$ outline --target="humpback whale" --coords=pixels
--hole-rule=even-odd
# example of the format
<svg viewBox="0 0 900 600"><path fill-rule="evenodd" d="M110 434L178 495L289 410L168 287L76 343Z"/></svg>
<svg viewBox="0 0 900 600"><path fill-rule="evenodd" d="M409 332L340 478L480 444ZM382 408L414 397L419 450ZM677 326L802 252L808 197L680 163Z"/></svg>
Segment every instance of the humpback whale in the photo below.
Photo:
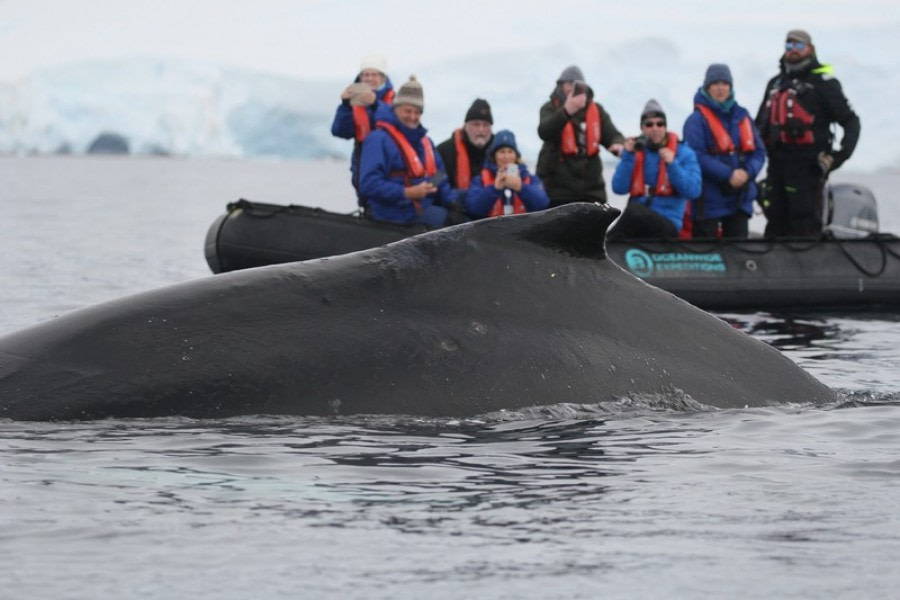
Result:
<svg viewBox="0 0 900 600"><path fill-rule="evenodd" d="M335 257L250 269L198 279L88 307L0 338L0 419L63 420L171 416L213 418L252 414L338 415L379 414L466 417L502 410L561 403L589 404L637 394L664 394L678 389L700 403L716 407L745 407L791 402L825 403L837 400L837 395L776 350L679 299L632 276L605 258L604 233L619 211L608 206L580 202L541 212L478 221L430 232L370 250Z"/></svg>

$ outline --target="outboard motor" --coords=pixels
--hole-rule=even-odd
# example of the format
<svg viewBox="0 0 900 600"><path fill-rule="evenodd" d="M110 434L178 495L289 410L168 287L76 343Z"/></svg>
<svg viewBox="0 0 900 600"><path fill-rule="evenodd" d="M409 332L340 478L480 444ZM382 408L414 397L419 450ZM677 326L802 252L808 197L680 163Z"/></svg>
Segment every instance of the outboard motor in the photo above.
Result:
<svg viewBox="0 0 900 600"><path fill-rule="evenodd" d="M878 217L876 200L872 191L862 185L850 183L836 183L827 185L824 192L825 198L825 208L823 212L824 230L837 238L861 238L878 232Z"/></svg>

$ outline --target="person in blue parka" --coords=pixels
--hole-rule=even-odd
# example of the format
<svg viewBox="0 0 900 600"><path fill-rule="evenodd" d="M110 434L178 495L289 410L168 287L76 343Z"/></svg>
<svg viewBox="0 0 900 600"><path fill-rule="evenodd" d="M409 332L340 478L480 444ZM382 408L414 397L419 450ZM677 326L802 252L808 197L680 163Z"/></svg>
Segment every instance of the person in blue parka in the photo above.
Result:
<svg viewBox="0 0 900 600"><path fill-rule="evenodd" d="M360 191L366 203L366 215L375 220L403 224L425 224L433 228L447 225L448 209L458 210L441 158L427 132L420 122L424 107L424 96L421 84L412 76L399 89L392 106L381 104L376 113L376 126L363 143L360 164Z"/></svg>
<svg viewBox="0 0 900 600"><path fill-rule="evenodd" d="M667 131L666 116L657 100L650 99L641 114L641 135L636 138L626 138L624 145L624 153L611 181L614 193L629 195L628 203L622 215L608 234L607 239L640 238L677 238L682 228L687 200L699 196L701 189L701 175L696 155L690 147L679 141L675 134Z"/></svg>
<svg viewBox="0 0 900 600"><path fill-rule="evenodd" d="M683 130L685 141L696 152L701 169L703 181L702 194L691 204L692 238L710 237L745 238L749 235L749 223L757 193L756 177L765 163L766 153L764 144L753 120L746 109L735 102L732 75L726 64L712 64L707 69L703 84L694 97L695 110L686 120Z"/></svg>
<svg viewBox="0 0 900 600"><path fill-rule="evenodd" d="M492 142L487 149L486 159L482 170L472 181L465 199L466 213L473 218L525 213L545 209L549 204L549 199L539 178L529 173L527 167L522 162L514 134L508 130L503 130L495 134Z"/></svg>
<svg viewBox="0 0 900 600"><path fill-rule="evenodd" d="M357 193L360 205L364 207L364 201L359 195L359 173L358 169L362 142L375 127L376 111L381 104L393 104L394 90L388 75L386 59L382 55L374 54L365 57L361 63L359 72L353 83L346 87L340 95L341 101L337 108L331 129L333 136L354 141L350 167L352 184Z"/></svg>

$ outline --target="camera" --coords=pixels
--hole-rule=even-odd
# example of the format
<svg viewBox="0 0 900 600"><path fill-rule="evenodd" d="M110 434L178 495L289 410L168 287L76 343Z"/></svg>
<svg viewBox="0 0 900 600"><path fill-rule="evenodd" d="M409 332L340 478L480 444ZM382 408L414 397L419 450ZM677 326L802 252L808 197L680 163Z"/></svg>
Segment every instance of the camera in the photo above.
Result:
<svg viewBox="0 0 900 600"><path fill-rule="evenodd" d="M580 95L586 93L586 83L583 81L577 80L573 82L573 95Z"/></svg>
<svg viewBox="0 0 900 600"><path fill-rule="evenodd" d="M646 136L642 135L634 138L634 143L633 147L635 152L645 150L648 144L648 140Z"/></svg>
<svg viewBox="0 0 900 600"><path fill-rule="evenodd" d="M507 176L508 175L518 175L519 171L518 165L514 163L510 164L508 164L505 168Z"/></svg>

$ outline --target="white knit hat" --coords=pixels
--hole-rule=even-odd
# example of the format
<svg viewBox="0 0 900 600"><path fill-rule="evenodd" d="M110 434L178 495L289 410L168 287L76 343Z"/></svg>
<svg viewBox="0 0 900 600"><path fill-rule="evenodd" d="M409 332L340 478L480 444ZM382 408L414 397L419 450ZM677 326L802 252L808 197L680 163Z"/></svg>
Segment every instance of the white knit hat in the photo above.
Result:
<svg viewBox="0 0 900 600"><path fill-rule="evenodd" d="M387 75L387 62L385 56L380 54L371 54L365 57L364 57L361 63L359 71L361 72L367 69L373 69L378 71L383 74Z"/></svg>

